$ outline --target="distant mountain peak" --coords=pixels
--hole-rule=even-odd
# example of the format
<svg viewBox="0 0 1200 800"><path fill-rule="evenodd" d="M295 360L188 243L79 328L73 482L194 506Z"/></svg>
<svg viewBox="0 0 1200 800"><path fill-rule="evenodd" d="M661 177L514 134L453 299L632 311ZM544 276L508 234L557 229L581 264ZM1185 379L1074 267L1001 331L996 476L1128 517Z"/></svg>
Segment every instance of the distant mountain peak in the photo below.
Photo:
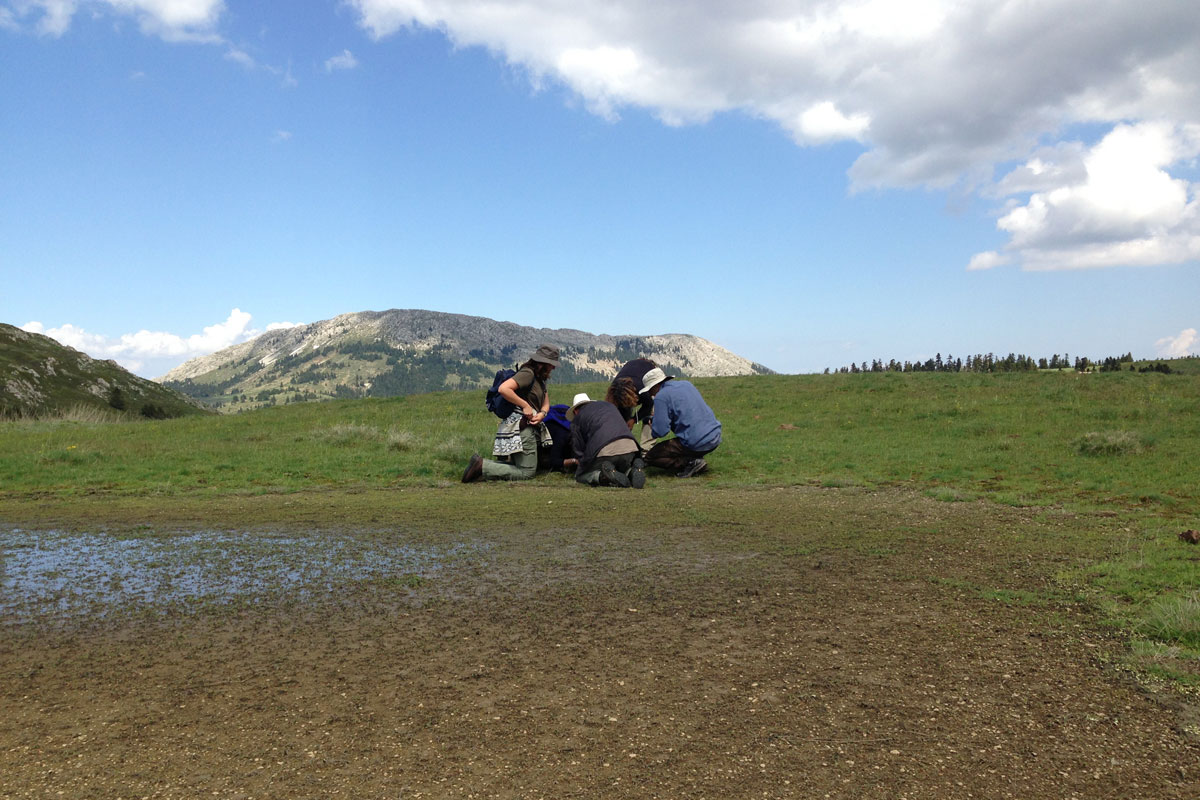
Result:
<svg viewBox="0 0 1200 800"><path fill-rule="evenodd" d="M562 363L555 380L608 380L628 359L647 356L674 374L702 377L770 373L768 369L699 337L683 334L611 336L572 329L535 328L481 317L414 309L346 313L325 321L267 332L252 340L185 363L158 379L195 397L225 408L250 408L273 403L355 396L389 396L437 390L486 386L496 369L523 361L543 342L560 348Z"/></svg>

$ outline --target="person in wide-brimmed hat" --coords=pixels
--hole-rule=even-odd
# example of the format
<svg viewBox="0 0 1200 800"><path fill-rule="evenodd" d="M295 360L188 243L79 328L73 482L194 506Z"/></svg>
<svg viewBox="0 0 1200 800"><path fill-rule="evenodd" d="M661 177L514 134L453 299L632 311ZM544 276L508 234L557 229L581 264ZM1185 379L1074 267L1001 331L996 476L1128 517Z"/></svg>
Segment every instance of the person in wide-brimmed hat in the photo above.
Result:
<svg viewBox="0 0 1200 800"><path fill-rule="evenodd" d="M691 477L705 471L709 467L704 457L720 446L722 426L695 387L689 381L674 379L657 367L645 373L642 392L649 394L655 403L651 427L654 438L658 440L648 451L645 458L647 464L674 472L679 477ZM664 439L671 432L673 437Z"/></svg>
<svg viewBox="0 0 1200 800"><path fill-rule="evenodd" d="M571 446L578 460L576 471L576 480L587 485L643 488L645 481L645 465L639 448L616 406L606 401L592 401L585 392L575 395L573 403L565 415L571 423Z"/></svg>
<svg viewBox="0 0 1200 800"><path fill-rule="evenodd" d="M497 387L499 394L516 409L499 424L493 446L493 456L508 457L506 461L485 460L477 453L472 455L461 479L466 483L481 479L492 480L520 480L532 478L536 474L539 444L550 442L551 436L543 422L550 408L550 400L546 384L552 372L559 364L559 349L544 343L514 374Z"/></svg>

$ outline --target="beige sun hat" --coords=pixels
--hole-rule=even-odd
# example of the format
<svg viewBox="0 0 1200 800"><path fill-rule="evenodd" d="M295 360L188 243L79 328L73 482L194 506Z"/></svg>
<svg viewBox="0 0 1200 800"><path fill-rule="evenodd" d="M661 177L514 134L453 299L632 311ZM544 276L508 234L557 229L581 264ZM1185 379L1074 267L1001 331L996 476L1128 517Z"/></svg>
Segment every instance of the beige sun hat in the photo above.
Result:
<svg viewBox="0 0 1200 800"><path fill-rule="evenodd" d="M573 421L580 407L592 401L586 393L577 393L574 398L571 407L566 411L565 416L568 421Z"/></svg>
<svg viewBox="0 0 1200 800"><path fill-rule="evenodd" d="M664 372L661 368L656 367L644 373L643 380L643 387L639 392L640 395L648 392L658 384L671 379L671 376L666 376Z"/></svg>

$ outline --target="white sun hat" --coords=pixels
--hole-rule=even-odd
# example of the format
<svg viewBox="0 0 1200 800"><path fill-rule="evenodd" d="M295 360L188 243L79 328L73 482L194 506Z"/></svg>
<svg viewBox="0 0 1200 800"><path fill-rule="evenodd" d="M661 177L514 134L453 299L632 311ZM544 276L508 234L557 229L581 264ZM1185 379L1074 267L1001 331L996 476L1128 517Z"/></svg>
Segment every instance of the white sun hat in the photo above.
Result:
<svg viewBox="0 0 1200 800"><path fill-rule="evenodd" d="M577 393L574 398L572 404L565 414L567 421L573 421L577 413L578 408L592 401L586 393Z"/></svg>

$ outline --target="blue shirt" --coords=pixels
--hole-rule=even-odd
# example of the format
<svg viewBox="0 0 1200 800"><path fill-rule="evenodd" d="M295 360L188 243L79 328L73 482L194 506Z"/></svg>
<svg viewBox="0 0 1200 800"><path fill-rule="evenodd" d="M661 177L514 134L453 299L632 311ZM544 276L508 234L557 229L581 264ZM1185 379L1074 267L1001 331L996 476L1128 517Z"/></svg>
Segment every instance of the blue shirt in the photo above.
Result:
<svg viewBox="0 0 1200 800"><path fill-rule="evenodd" d="M721 424L695 387L688 381L673 379L664 383L654 399L654 413L651 431L655 438L662 438L672 431L683 446L692 451L703 453L713 450L721 443Z"/></svg>

